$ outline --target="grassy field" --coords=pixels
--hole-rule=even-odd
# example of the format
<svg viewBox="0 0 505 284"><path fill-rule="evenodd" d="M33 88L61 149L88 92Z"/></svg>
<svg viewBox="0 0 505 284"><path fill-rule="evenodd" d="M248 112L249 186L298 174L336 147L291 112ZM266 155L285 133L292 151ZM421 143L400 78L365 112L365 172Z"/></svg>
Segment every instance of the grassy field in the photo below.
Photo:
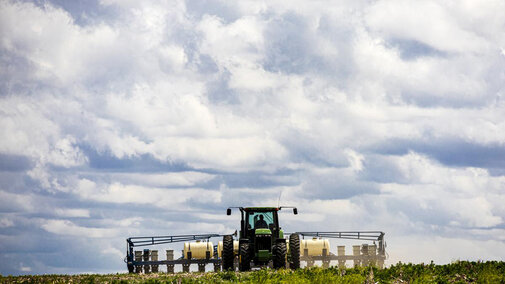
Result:
<svg viewBox="0 0 505 284"><path fill-rule="evenodd" d="M88 275L47 275L25 276L0 276L0 283L317 283L501 283L505 283L505 262L474 262L458 261L448 265L422 264L397 264L384 269L379 269L372 267L339 269L335 267L324 269L317 267L301 269L295 271L287 270L276 271L268 269L244 273L236 272L202 273L183 273L169 274L163 273L142 275L126 274Z"/></svg>

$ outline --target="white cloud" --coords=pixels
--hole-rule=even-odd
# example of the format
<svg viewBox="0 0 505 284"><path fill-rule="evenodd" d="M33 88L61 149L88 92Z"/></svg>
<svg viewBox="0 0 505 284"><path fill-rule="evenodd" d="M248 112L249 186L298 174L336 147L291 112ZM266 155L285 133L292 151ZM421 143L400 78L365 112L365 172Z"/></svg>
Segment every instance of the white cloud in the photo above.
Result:
<svg viewBox="0 0 505 284"><path fill-rule="evenodd" d="M124 253L118 249L117 248L109 247L111 248L107 248L101 251L102 254L109 254L114 256L118 258L119 259L124 258Z"/></svg>
<svg viewBox="0 0 505 284"><path fill-rule="evenodd" d="M252 63L258 63L262 59L263 41L263 29L265 24L256 17L243 17L228 25L224 24L220 19L214 16L204 16L197 28L203 35L201 52L211 55L219 66L230 69L246 67Z"/></svg>
<svg viewBox="0 0 505 284"><path fill-rule="evenodd" d="M483 254L486 260L500 260L502 257L499 252L504 248L503 242L493 241L484 241L470 240L453 237L405 236L401 238L390 238L388 242L388 249L390 258L387 263L394 264L400 261L404 263L412 262L413 263L429 263L433 260L436 263L447 263L459 260L471 259L476 260L483 260Z"/></svg>
<svg viewBox="0 0 505 284"><path fill-rule="evenodd" d="M131 181L132 183L137 184L148 185L152 187L174 187L189 186L193 186L200 183L204 183L209 181L215 177L215 175L205 173L195 172L180 172L176 173L165 173L161 174L141 173L123 173L115 174L114 177L115 178L127 181Z"/></svg>
<svg viewBox="0 0 505 284"><path fill-rule="evenodd" d="M19 266L20 271L25 272L31 272L32 270L32 268L28 266L23 265L23 263L20 263Z"/></svg>
<svg viewBox="0 0 505 284"><path fill-rule="evenodd" d="M85 209L68 209L58 208L54 210L56 215L64 218L81 217L88 218L90 217L90 213L89 210Z"/></svg>
<svg viewBox="0 0 505 284"><path fill-rule="evenodd" d="M345 154L346 154L349 161L350 166L353 170L357 171L361 171L363 168L363 162L364 156L350 149L346 149Z"/></svg>
<svg viewBox="0 0 505 284"><path fill-rule="evenodd" d="M59 235L70 236L74 236L84 238L105 238L118 236L118 232L116 229L104 228L87 227L79 226L70 221L66 220L48 220L41 223L41 228L51 233Z"/></svg>
<svg viewBox="0 0 505 284"><path fill-rule="evenodd" d="M308 201L306 207L308 207L310 212L316 212L322 214L326 214L326 216L330 215L334 215L346 218L354 217L360 214L361 211L359 207L350 200L346 199L340 200L318 200ZM301 208L305 208L305 206L300 206Z"/></svg>
<svg viewBox="0 0 505 284"><path fill-rule="evenodd" d="M493 207L491 203L483 197L477 197L473 198L460 199L456 200L448 206L460 215L462 219L466 221L469 226L484 227L493 227L499 225L504 221L502 217L493 215L492 211ZM472 208L472 211L464 210L467 208Z"/></svg>
<svg viewBox="0 0 505 284"><path fill-rule="evenodd" d="M48 162L54 165L66 167L78 166L83 164L87 162L87 158L80 149L74 146L76 140L72 137L67 137L56 142L54 148L49 154L48 158Z"/></svg>
<svg viewBox="0 0 505 284"><path fill-rule="evenodd" d="M98 185L91 181L86 179L81 179L77 188L73 191L86 200L93 200L103 202L123 204L145 204L163 208L169 207L173 209L189 209L185 203L192 200L208 204L219 203L222 197L220 192L211 190L196 188L175 189L155 188L133 185L124 185L117 182L106 186L102 185Z"/></svg>
<svg viewBox="0 0 505 284"><path fill-rule="evenodd" d="M104 220L104 225L109 226L114 226L123 228L134 227L141 227L141 224L144 219L139 217L132 217L134 218L129 218L118 220Z"/></svg>
<svg viewBox="0 0 505 284"><path fill-rule="evenodd" d="M14 226L14 222L11 219L7 218L0 218L0 228L6 228Z"/></svg>
<svg viewBox="0 0 505 284"><path fill-rule="evenodd" d="M59 129L58 125L46 117L45 113L41 111L38 105L29 100L26 101L17 97L3 97L1 101L0 107L2 111L0 118L1 128L10 135L5 135L5 139L0 142L0 148L3 153L7 153L31 156L37 156L45 154L49 151L49 145L55 137L59 137Z"/></svg>
<svg viewBox="0 0 505 284"><path fill-rule="evenodd" d="M461 169L448 169L424 157L413 153L395 159L398 166L405 179L402 184L385 184L381 187L383 191L393 194L389 197L404 204L403 210L409 209L413 211L402 211L413 220L422 219L426 214L442 217L427 221L437 225L441 224L459 227L493 227L503 223L502 206L495 202L496 190L501 191L497 188L502 188L505 181L502 177L492 177L485 171L471 168Z"/></svg>
<svg viewBox="0 0 505 284"><path fill-rule="evenodd" d="M30 80L41 80L58 87L64 87L73 82L108 72L99 67L98 63L108 62L111 66L123 64L117 61L118 57L117 51L122 51L117 34L111 27L104 25L98 26L88 30L78 27L68 13L51 5L45 5L43 10L31 3L22 3L4 2L1 9L2 13L2 19L3 49L27 60L33 67L32 72L24 75ZM21 17L25 21L18 21Z"/></svg>
<svg viewBox="0 0 505 284"><path fill-rule="evenodd" d="M487 48L489 44L485 39L461 27L449 10L453 7L445 7L442 3L435 1L421 1L407 2L392 0L390 1L380 1L371 6L366 17L367 24L373 29L382 32L387 36L415 40L424 43L437 49L445 51L466 52L481 52Z"/></svg>
<svg viewBox="0 0 505 284"><path fill-rule="evenodd" d="M0 208L7 211L16 212L22 211L25 212L33 212L36 204L36 199L33 195L19 194L12 193L0 190Z"/></svg>

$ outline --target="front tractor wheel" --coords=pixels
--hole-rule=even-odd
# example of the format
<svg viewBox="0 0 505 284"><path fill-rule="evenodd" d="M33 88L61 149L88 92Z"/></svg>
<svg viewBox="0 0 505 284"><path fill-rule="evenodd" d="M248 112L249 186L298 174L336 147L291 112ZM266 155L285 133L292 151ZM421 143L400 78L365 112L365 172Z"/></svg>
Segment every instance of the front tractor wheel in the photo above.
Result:
<svg viewBox="0 0 505 284"><path fill-rule="evenodd" d="M251 255L249 249L249 243L242 243L241 245L240 243L239 255L240 259L239 260L239 270L242 271L249 271L250 269Z"/></svg>
<svg viewBox="0 0 505 284"><path fill-rule="evenodd" d="M223 245L222 258L222 262L223 270L225 271L230 270L234 270L234 257L233 242L233 238L231 235L227 235L223 237Z"/></svg>
<svg viewBox="0 0 505 284"><path fill-rule="evenodd" d="M291 234L289 238L289 255L290 253L289 267L292 269L296 269L300 268L300 239L298 234Z"/></svg>
<svg viewBox="0 0 505 284"><path fill-rule="evenodd" d="M286 263L286 249L287 251L286 243L283 242L281 243L282 242L278 243L274 246L273 257L273 265L274 269L286 268L285 267Z"/></svg>

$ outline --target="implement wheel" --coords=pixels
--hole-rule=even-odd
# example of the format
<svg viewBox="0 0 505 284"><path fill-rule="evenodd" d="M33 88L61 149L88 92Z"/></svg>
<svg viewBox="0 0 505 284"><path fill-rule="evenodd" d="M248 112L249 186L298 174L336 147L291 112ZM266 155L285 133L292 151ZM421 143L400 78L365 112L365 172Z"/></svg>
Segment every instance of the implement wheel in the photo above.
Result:
<svg viewBox="0 0 505 284"><path fill-rule="evenodd" d="M289 246L290 256L289 267L292 269L296 269L300 268L300 239L298 234L291 234L289 238Z"/></svg>
<svg viewBox="0 0 505 284"><path fill-rule="evenodd" d="M249 249L249 243L243 243L240 245L239 256L239 270L242 271L249 271L250 269L251 255Z"/></svg>
<svg viewBox="0 0 505 284"><path fill-rule="evenodd" d="M233 239L232 235L227 235L223 237L223 243L222 262L223 270L225 271L230 270L234 270L234 256L233 243Z"/></svg>
<svg viewBox="0 0 505 284"><path fill-rule="evenodd" d="M285 268L286 264L286 249L287 251L286 243L282 242L283 243L279 242L274 246L273 257L273 268L276 269Z"/></svg>
<svg viewBox="0 0 505 284"><path fill-rule="evenodd" d="M134 268L133 264L127 264L128 272L130 273L134 273Z"/></svg>

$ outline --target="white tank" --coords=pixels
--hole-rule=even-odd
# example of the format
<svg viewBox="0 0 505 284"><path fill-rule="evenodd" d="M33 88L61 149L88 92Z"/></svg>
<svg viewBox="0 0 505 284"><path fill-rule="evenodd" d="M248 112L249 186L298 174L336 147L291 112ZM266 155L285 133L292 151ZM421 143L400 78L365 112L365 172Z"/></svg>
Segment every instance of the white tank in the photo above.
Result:
<svg viewBox="0 0 505 284"><path fill-rule="evenodd" d="M187 253L191 251L192 258L195 259L206 259L206 252L209 251L210 253L210 258L213 258L214 251L212 242L207 242L197 241L195 242L185 242L184 245L184 254L183 258L187 260Z"/></svg>
<svg viewBox="0 0 505 284"><path fill-rule="evenodd" d="M302 240L301 239L300 247L300 251L301 255L303 255L306 248L308 251L308 256L322 256L323 252L323 249L326 249L326 253L329 254L330 252L330 244L328 239L322 239L312 238L314 239Z"/></svg>
<svg viewBox="0 0 505 284"><path fill-rule="evenodd" d="M218 243L218 257L220 258L222 257L223 243L224 242L220 241ZM236 255L238 255L239 245L239 241L233 241L234 253Z"/></svg>

